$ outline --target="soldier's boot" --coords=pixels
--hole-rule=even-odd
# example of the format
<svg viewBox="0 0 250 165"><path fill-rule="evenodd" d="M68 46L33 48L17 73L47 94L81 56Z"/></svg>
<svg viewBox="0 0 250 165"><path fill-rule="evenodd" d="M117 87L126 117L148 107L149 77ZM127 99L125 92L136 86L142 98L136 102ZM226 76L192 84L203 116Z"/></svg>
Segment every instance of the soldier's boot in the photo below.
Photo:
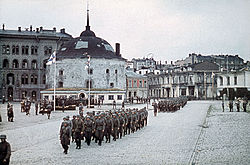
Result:
<svg viewBox="0 0 250 165"><path fill-rule="evenodd" d="M103 140L99 139L98 145L101 146L102 141Z"/></svg>

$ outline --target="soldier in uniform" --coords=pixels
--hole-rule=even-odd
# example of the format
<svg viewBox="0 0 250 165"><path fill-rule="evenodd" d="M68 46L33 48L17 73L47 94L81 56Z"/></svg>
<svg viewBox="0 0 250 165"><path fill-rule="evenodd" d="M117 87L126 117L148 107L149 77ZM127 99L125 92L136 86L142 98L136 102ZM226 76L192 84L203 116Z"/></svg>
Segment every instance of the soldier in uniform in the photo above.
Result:
<svg viewBox="0 0 250 165"><path fill-rule="evenodd" d="M118 115L118 117L120 124L119 131L118 135L119 133L118 139L119 137L120 135L120 140L122 138L124 126L125 125L125 121L122 115L121 114L120 112Z"/></svg>
<svg viewBox="0 0 250 165"><path fill-rule="evenodd" d="M14 116L13 105L10 105L10 106L7 111L8 119L9 122L13 122Z"/></svg>
<svg viewBox="0 0 250 165"><path fill-rule="evenodd" d="M240 99L238 98L235 103L237 110L237 112L240 112Z"/></svg>
<svg viewBox="0 0 250 165"><path fill-rule="evenodd" d="M47 106L47 114L49 120L50 118L51 113L52 109L52 106L50 102Z"/></svg>
<svg viewBox="0 0 250 165"><path fill-rule="evenodd" d="M245 97L243 99L243 111L246 112L246 108L248 103L248 99L249 98Z"/></svg>
<svg viewBox="0 0 250 165"><path fill-rule="evenodd" d="M3 165L9 165L11 153L11 148L10 144L6 141L6 135L0 135L1 142L0 143L0 164Z"/></svg>
<svg viewBox="0 0 250 165"><path fill-rule="evenodd" d="M71 129L72 133L72 141L73 143L75 139L75 135L76 121L76 117L74 114L73 117L71 121L72 125L72 131Z"/></svg>
<svg viewBox="0 0 250 165"><path fill-rule="evenodd" d="M81 141L84 131L83 122L80 117L80 115L77 115L77 116L74 122L73 123L73 129L75 133L75 139L76 145L76 149L81 149Z"/></svg>
<svg viewBox="0 0 250 165"><path fill-rule="evenodd" d="M230 112L233 112L233 100L230 100L229 102L229 106Z"/></svg>
<svg viewBox="0 0 250 165"><path fill-rule="evenodd" d="M107 115L106 120L105 135L106 139L106 143L109 142L110 143L111 134L113 130L113 121L110 115Z"/></svg>
<svg viewBox="0 0 250 165"><path fill-rule="evenodd" d="M60 132L60 136L61 144L64 150L64 153L67 154L69 146L68 148L68 145L70 145L70 137L71 139L70 135L71 135L70 131L70 127L68 122L63 122L63 126L61 128Z"/></svg>
<svg viewBox="0 0 250 165"><path fill-rule="evenodd" d="M132 113L132 118L131 127L131 131L133 134L136 130L136 126L138 121L137 115L135 109Z"/></svg>
<svg viewBox="0 0 250 165"><path fill-rule="evenodd" d="M102 141L105 128L105 120L99 115L97 119L95 121L95 132L96 140L98 141L98 145L101 146Z"/></svg>
<svg viewBox="0 0 250 165"><path fill-rule="evenodd" d="M120 122L116 115L117 114L113 114L113 139L115 142L118 136L118 132L120 128Z"/></svg>
<svg viewBox="0 0 250 165"><path fill-rule="evenodd" d="M94 132L94 123L91 119L90 116L87 116L85 121L84 122L84 133L88 147L90 145L92 133Z"/></svg>
<svg viewBox="0 0 250 165"><path fill-rule="evenodd" d="M157 109L158 107L156 102L155 101L153 105L154 109L154 116L158 115L157 114Z"/></svg>

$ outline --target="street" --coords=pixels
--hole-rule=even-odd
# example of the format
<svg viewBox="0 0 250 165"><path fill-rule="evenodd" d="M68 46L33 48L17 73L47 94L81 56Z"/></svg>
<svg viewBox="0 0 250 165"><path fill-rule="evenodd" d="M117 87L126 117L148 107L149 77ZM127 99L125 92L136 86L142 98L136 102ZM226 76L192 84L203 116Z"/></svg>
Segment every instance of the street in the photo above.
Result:
<svg viewBox="0 0 250 165"><path fill-rule="evenodd" d="M221 112L221 101L189 101L185 107L174 113L160 113L154 118L152 108L150 105L149 110L148 126L132 134L128 135L116 141L111 141L111 143L104 143L100 146L92 141L89 147L82 141L82 150L76 150L74 143L70 145L69 153L65 155L59 141L59 129L63 116L77 114L77 111L53 112L49 121L46 115L40 115L36 116L32 108L30 116L26 116L25 113L21 113L19 103L14 103L14 123L7 122L6 111L6 105L0 105L3 121L0 125L0 132L7 135L7 140L11 145L12 149L11 164L16 165L38 165L84 164L181 164L250 164L250 131L249 127L250 123L250 113L240 112L229 112L228 107L225 112ZM126 108L131 107L136 107L141 108L147 106L144 104L128 105ZM100 109L112 109L112 106L105 106Z"/></svg>

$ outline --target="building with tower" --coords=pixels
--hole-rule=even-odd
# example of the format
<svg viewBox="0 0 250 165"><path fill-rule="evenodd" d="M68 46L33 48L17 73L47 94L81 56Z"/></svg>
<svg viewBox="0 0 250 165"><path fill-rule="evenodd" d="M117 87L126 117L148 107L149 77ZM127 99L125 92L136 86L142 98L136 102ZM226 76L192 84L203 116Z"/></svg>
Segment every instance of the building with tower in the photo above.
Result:
<svg viewBox="0 0 250 165"><path fill-rule="evenodd" d="M96 36L94 32L90 30L89 19L89 11L87 11L87 25L85 30L81 33L79 37L74 38L67 42L62 45L61 49L57 52L56 59L56 68L54 64L49 66L47 72L47 76L46 83L49 89L45 90L41 92L43 96L52 99L53 97L54 73L56 73L56 95L73 96L87 99L86 98L90 97L96 100L103 99L104 103L112 103L114 99L117 103L121 103L125 99L126 87L126 78L125 74L126 60L121 56L120 51L120 44L116 42L116 49L115 51L109 43L103 39ZM89 63L89 67L85 66Z"/></svg>

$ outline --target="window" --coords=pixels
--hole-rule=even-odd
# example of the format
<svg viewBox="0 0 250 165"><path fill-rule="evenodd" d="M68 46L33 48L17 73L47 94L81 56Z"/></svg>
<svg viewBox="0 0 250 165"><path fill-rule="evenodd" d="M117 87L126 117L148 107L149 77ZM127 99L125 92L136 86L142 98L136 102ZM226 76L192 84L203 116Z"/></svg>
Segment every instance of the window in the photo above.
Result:
<svg viewBox="0 0 250 165"><path fill-rule="evenodd" d="M144 86L146 89L147 85L147 81L144 81Z"/></svg>
<svg viewBox="0 0 250 165"><path fill-rule="evenodd" d="M117 100L122 100L122 95L117 95Z"/></svg>
<svg viewBox="0 0 250 165"><path fill-rule="evenodd" d="M28 84L28 75L27 74L23 74L21 77L21 84Z"/></svg>
<svg viewBox="0 0 250 165"><path fill-rule="evenodd" d="M26 69L27 67L28 69L28 62L25 58L22 63L22 68Z"/></svg>
<svg viewBox="0 0 250 165"><path fill-rule="evenodd" d="M36 74L34 77L34 84L37 84L38 82L38 76Z"/></svg>
<svg viewBox="0 0 250 165"><path fill-rule="evenodd" d="M142 81L140 79L139 83L139 87L142 87Z"/></svg>
<svg viewBox="0 0 250 165"><path fill-rule="evenodd" d="M136 88L137 86L137 82L138 81L134 80L133 87Z"/></svg>
<svg viewBox="0 0 250 165"><path fill-rule="evenodd" d="M230 85L230 77L227 77L227 85Z"/></svg>
<svg viewBox="0 0 250 165"><path fill-rule="evenodd" d="M223 83L223 77L220 76L219 78L220 80L220 84L222 87Z"/></svg>
<svg viewBox="0 0 250 165"><path fill-rule="evenodd" d="M22 46L22 55L26 54L25 53L25 46Z"/></svg>
<svg viewBox="0 0 250 165"><path fill-rule="evenodd" d="M88 79L86 82L86 86L85 84L86 88L90 88L88 87L93 88L93 84L92 80L89 81Z"/></svg>
<svg viewBox="0 0 250 165"><path fill-rule="evenodd" d="M58 85L59 88L63 88L63 82L59 82Z"/></svg>
<svg viewBox="0 0 250 165"><path fill-rule="evenodd" d="M134 92L134 97L138 96L137 95L137 92Z"/></svg>
<svg viewBox="0 0 250 165"><path fill-rule="evenodd" d="M37 61L35 60L33 60L31 66L32 69L37 69Z"/></svg>
<svg viewBox="0 0 250 165"><path fill-rule="evenodd" d="M117 74L117 70L115 70L115 74Z"/></svg>
<svg viewBox="0 0 250 165"><path fill-rule="evenodd" d="M14 48L16 49L15 52L16 55L19 55L19 46L18 45Z"/></svg>
<svg viewBox="0 0 250 165"><path fill-rule="evenodd" d="M10 46L8 45L6 45L6 54L10 54Z"/></svg>
<svg viewBox="0 0 250 165"><path fill-rule="evenodd" d="M14 74L13 73L9 73L8 75L7 73L7 84L10 85L14 85L15 81L14 78Z"/></svg>
<svg viewBox="0 0 250 165"><path fill-rule="evenodd" d="M108 100L114 100L114 95L108 95Z"/></svg>
<svg viewBox="0 0 250 165"><path fill-rule="evenodd" d="M127 86L132 87L132 80L129 80L129 85Z"/></svg>
<svg viewBox="0 0 250 165"><path fill-rule="evenodd" d="M50 56L52 53L52 47L49 47L48 52Z"/></svg>
<svg viewBox="0 0 250 165"><path fill-rule="evenodd" d="M109 74L109 69L106 69L106 74Z"/></svg>
<svg viewBox="0 0 250 165"><path fill-rule="evenodd" d="M88 69L88 74L92 75L93 73L93 69L91 68Z"/></svg>
<svg viewBox="0 0 250 165"><path fill-rule="evenodd" d="M15 59L14 58L12 67L16 69L19 68L19 64L17 59Z"/></svg>
<svg viewBox="0 0 250 165"><path fill-rule="evenodd" d="M141 71L139 71L139 74L141 74Z"/></svg>
<svg viewBox="0 0 250 165"><path fill-rule="evenodd" d="M110 83L110 88L113 88L114 87L114 83Z"/></svg>
<svg viewBox="0 0 250 165"><path fill-rule="evenodd" d="M2 54L6 54L6 45L2 45Z"/></svg>
<svg viewBox="0 0 250 165"><path fill-rule="evenodd" d="M63 75L63 70L59 70L59 75L63 76L61 75Z"/></svg>
<svg viewBox="0 0 250 165"><path fill-rule="evenodd" d="M237 85L237 76L235 76L234 79L234 85Z"/></svg>
<svg viewBox="0 0 250 165"><path fill-rule="evenodd" d="M43 75L42 83L45 84L46 84L46 75Z"/></svg>
<svg viewBox="0 0 250 165"><path fill-rule="evenodd" d="M37 55L38 51L38 47L36 46L31 46L31 55Z"/></svg>
<svg viewBox="0 0 250 165"><path fill-rule="evenodd" d="M28 55L29 53L29 46L26 46L25 49L25 54Z"/></svg>
<svg viewBox="0 0 250 165"><path fill-rule="evenodd" d="M31 78L31 84L35 83L34 82L34 76L32 74L30 80Z"/></svg>
<svg viewBox="0 0 250 165"><path fill-rule="evenodd" d="M3 62L3 68L9 68L9 61L6 59L4 59Z"/></svg>
<svg viewBox="0 0 250 165"><path fill-rule="evenodd" d="M44 48L44 55L48 55L48 47L46 45Z"/></svg>

